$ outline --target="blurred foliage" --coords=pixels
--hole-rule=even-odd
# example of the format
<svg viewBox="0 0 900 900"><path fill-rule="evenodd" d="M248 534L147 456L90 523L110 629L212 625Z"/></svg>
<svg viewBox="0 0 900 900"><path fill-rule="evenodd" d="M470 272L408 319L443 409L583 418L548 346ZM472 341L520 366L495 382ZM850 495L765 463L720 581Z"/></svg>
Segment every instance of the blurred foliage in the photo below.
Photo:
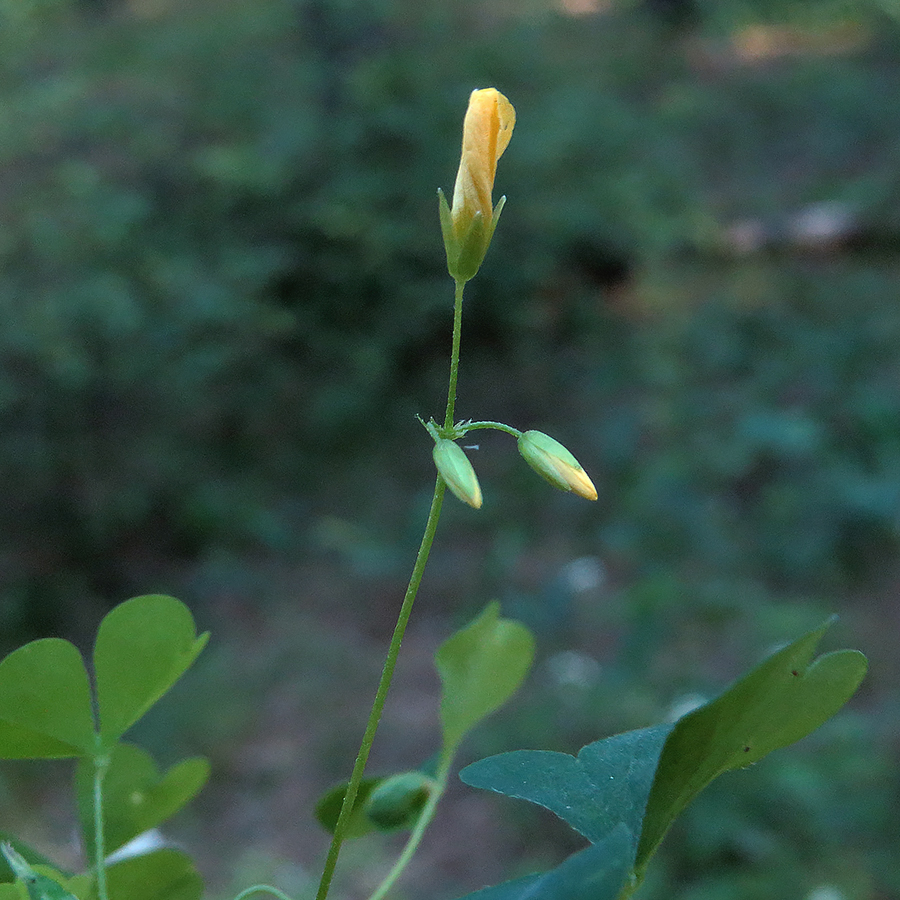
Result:
<svg viewBox="0 0 900 900"><path fill-rule="evenodd" d="M772 240L790 239L790 216L810 203L829 201L852 213L852 231L897 239L897 111L882 99L897 92L899 44L875 5L860 4L818 43L731 41L705 4L625 4L620 14L567 16L533 3L519 15L473 2L204 2L36 0L5 5L0 59L2 179L0 383L2 527L6 540L4 625L26 624L67 594L123 595L137 556L192 556L210 546L285 548L304 527L303 505L293 502L380 438L382 418L393 410L428 412L436 397L428 375L442 359L448 300L435 219L434 188L453 179L460 113L471 84L496 83L514 97L522 124L500 179L515 199L483 278L472 290L469 349L497 359L529 359L549 336L589 349L597 338L596 293L637 274L657 304L681 304L666 273L678 255L729 251L727 225L748 216ZM640 365L637 385L662 440L632 471L632 484L613 505L616 531L647 530L639 551L647 564L678 524L661 516L652 494L680 492L674 441L689 442L696 476L715 503L728 484L758 499L759 514L723 528L710 517L684 541L770 544L785 570L840 569L852 544L891 534L894 399L890 355L866 362L873 320L805 327L819 312L811 298L806 311L755 311L715 303L684 323L621 320L613 327L639 350L616 371L605 365L582 399L588 404ZM838 395L868 430L841 443L784 391L802 392L801 378L826 406ZM874 302L893 286L862 266L841 289ZM738 3L727 21L770 20L771 4ZM803 514L811 526L797 546L778 547ZM781 483L780 472L808 466L813 484ZM672 30L667 9L691 9L693 25ZM811 274L809 290L837 297L833 281ZM788 283L773 273L772 294L787 295ZM734 373L737 394L720 384Z"/></svg>
<svg viewBox="0 0 900 900"><path fill-rule="evenodd" d="M849 585L882 571L896 547L900 486L900 362L895 349L900 338L900 311L884 299L897 291L900 272L894 264L843 260L813 263L783 261L779 266L743 266L735 274L721 273L717 297L660 333L639 332L625 351L634 372L629 387L640 386L640 400L613 404L614 413L594 425L602 458L609 466L619 506L604 532L604 545L622 550L636 567L700 562L712 572L765 578L769 583L804 590ZM749 287L763 300L750 306L738 294Z"/></svg>
<svg viewBox="0 0 900 900"><path fill-rule="evenodd" d="M617 599L595 626L621 632L618 662L601 693L562 706L552 689L516 727L535 746L539 723L559 716L558 750L655 719L662 688L714 681L729 660L698 660L705 632L758 618L757 632L733 638L757 649L794 628L779 598L861 591L894 575L900 501L900 110L900 42L895 5L887 0L622 0L618 3L403 0L0 0L0 560L0 629L6 641L95 623L98 606L150 588L167 561L205 559L198 583L230 554L300 553L305 544L342 549L359 571L404 568L395 544L417 540L419 489L430 477L428 441L412 417L440 412L452 297L438 230L435 190L452 188L464 103L472 87L495 84L516 104L519 124L497 179L510 200L484 268L469 290L460 412L548 430L573 449L601 489L597 510L576 511L521 466L478 458L487 501L477 536L495 535L485 567L508 611L537 626L558 666L583 667L578 599L554 581L533 594L499 576L539 529L568 529L573 545L601 555ZM775 875L809 863L820 834L780 868L763 849L719 845L729 816L755 816L756 781L733 804L719 800L707 823L674 835L673 878L694 879L713 866L708 896L800 896L812 883L772 886ZM891 771L890 749L873 718L833 770L853 787L860 832L875 859L890 789L880 793L870 773ZM776 827L799 837L834 810L827 797ZM853 864L837 852L820 876L851 889ZM814 779L802 763L772 775L803 796ZM748 857L756 861L760 885L740 883ZM338 512L333 520L315 516L320 501ZM886 860L876 876L893 892Z"/></svg>

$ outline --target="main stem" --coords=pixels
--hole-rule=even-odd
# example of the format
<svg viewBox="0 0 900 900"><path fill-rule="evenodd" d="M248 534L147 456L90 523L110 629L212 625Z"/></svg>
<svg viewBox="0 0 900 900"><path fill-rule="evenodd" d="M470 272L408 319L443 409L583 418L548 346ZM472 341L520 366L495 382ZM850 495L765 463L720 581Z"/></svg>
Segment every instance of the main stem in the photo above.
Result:
<svg viewBox="0 0 900 900"><path fill-rule="evenodd" d="M446 486L444 481L438 474L431 505L422 539L391 640L371 711L346 791L327 856L315 900L325 900L331 886L341 847L346 835L353 809L393 676L395 665L436 532ZM456 282L450 373L445 421L447 427L453 424L459 362L463 287L465 283Z"/></svg>

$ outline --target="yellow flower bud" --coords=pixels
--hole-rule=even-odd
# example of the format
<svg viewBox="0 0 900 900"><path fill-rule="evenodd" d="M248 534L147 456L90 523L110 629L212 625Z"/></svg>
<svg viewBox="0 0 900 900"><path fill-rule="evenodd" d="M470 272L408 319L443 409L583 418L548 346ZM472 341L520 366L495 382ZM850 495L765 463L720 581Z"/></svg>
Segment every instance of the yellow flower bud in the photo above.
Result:
<svg viewBox="0 0 900 900"><path fill-rule="evenodd" d="M519 435L518 448L521 455L532 468L554 486L564 491L573 492L586 499L597 500L597 491L587 474L575 458L563 445L542 432L532 430Z"/></svg>
<svg viewBox="0 0 900 900"><path fill-rule="evenodd" d="M460 500L476 509L482 506L482 493L474 470L464 452L456 443L447 439L441 438L436 441L433 453L435 464L439 473L453 494Z"/></svg>
<svg viewBox="0 0 900 900"><path fill-rule="evenodd" d="M464 121L461 159L454 189L452 208L448 207L444 193L439 192L441 222L450 273L457 281L467 281L475 275L486 253L504 203L504 197L494 208L492 195L497 163L509 143L515 122L515 110L506 97L493 88L472 91Z"/></svg>

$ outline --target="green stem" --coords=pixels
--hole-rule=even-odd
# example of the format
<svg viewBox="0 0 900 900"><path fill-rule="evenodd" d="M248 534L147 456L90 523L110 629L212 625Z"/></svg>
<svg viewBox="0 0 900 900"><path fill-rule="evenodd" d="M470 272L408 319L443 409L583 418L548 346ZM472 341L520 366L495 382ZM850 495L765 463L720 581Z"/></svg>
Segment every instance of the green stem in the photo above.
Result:
<svg viewBox="0 0 900 900"><path fill-rule="evenodd" d="M388 650L383 670L361 744L342 803L315 900L325 900L330 888L342 844L345 838L356 799L393 676L395 665L436 532L446 485L438 474L431 506L410 579ZM453 424L459 364L462 306L464 282L456 281L450 372L445 420L445 428Z"/></svg>
<svg viewBox="0 0 900 900"><path fill-rule="evenodd" d="M475 421L463 423L466 432L481 429L492 429L507 433L517 438L523 434L520 430L502 423L493 421Z"/></svg>
<svg viewBox="0 0 900 900"><path fill-rule="evenodd" d="M93 804L94 820L95 874L98 900L108 900L108 893L106 873L103 804L103 782L110 763L110 758L108 754L102 754L94 757Z"/></svg>
<svg viewBox="0 0 900 900"><path fill-rule="evenodd" d="M401 644L435 535L446 485L442 478L438 476L424 533L390 644L379 684L358 754L347 788L315 900L323 900L328 894L340 850L350 822L350 818L390 685Z"/></svg>
<svg viewBox="0 0 900 900"><path fill-rule="evenodd" d="M444 426L449 429L453 424L457 387L460 347L462 310L463 294L465 282L457 281L455 288L454 317L448 395Z"/></svg>
<svg viewBox="0 0 900 900"><path fill-rule="evenodd" d="M408 839L401 854L388 874L368 900L382 900L402 873L415 853L427 828L434 817L436 808L446 789L450 767L451 758L442 761L440 768L436 776L436 783L425 806L420 814L415 826Z"/></svg>

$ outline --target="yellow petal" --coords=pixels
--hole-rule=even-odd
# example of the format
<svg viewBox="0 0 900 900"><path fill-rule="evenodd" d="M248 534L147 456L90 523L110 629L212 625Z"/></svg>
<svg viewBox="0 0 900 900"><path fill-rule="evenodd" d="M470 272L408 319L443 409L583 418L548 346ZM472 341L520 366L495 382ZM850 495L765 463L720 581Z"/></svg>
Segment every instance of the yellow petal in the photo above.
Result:
<svg viewBox="0 0 900 900"><path fill-rule="evenodd" d="M508 99L494 88L472 91L464 121L461 159L454 190L451 213L457 236L462 238L476 213L480 212L485 222L489 224L493 215L492 194L497 162L508 145L515 122L515 111Z"/></svg>
<svg viewBox="0 0 900 900"><path fill-rule="evenodd" d="M563 474L573 492L585 499L596 501L598 498L597 490L590 478L583 469L570 469Z"/></svg>

